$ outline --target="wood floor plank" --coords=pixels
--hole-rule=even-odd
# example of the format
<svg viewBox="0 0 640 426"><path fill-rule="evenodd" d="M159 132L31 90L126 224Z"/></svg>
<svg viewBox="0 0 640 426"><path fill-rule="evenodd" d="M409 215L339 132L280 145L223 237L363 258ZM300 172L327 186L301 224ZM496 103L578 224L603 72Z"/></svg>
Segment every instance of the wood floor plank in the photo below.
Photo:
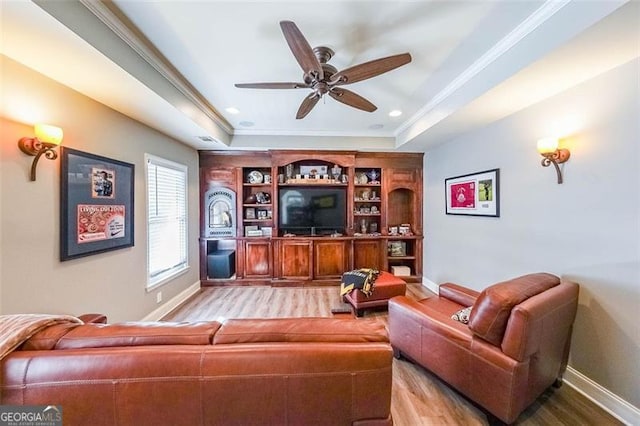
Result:
<svg viewBox="0 0 640 426"><path fill-rule="evenodd" d="M165 317L164 321L192 321L213 320L221 318L331 317L331 307L342 306L337 287L312 287L224 286L220 287L205 287L196 295ZM442 425L486 425L490 422L484 412L429 371L408 361L393 359L393 384L391 409L395 426ZM565 385L558 389L550 388L516 420L515 425L534 426L561 425L583 425L606 426L623 424L569 386ZM418 284L407 284L407 296L416 299L434 296L429 290ZM372 318L387 325L387 309L365 310L365 318Z"/></svg>

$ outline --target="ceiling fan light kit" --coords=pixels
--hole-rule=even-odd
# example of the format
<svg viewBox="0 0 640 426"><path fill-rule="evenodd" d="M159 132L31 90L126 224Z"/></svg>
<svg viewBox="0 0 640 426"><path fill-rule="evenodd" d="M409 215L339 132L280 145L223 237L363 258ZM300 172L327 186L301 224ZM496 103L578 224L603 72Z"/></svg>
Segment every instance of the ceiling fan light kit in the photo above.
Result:
<svg viewBox="0 0 640 426"><path fill-rule="evenodd" d="M313 91L304 98L296 114L296 119L301 119L305 117L325 94L337 101L354 108L369 112L374 112L378 108L365 98L351 91L337 86L342 86L371 78L387 72L411 62L412 58L409 53L405 53L377 59L338 71L335 67L327 63L336 54L333 50L324 46L319 46L312 49L303 35L294 22L290 21L281 21L280 25L286 40L293 54L303 71L303 82L238 83L234 85L239 88L268 89L290 89L309 88Z"/></svg>

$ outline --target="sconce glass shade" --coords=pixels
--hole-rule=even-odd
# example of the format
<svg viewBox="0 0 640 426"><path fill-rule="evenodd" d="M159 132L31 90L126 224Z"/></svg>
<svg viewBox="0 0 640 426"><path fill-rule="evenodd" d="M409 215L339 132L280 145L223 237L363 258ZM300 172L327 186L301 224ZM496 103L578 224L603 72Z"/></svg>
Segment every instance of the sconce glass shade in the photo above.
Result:
<svg viewBox="0 0 640 426"><path fill-rule="evenodd" d="M562 184L563 182L562 172L558 164L564 163L570 158L570 151L565 148L558 148L558 139L549 137L548 138L544 138L537 141L537 150L543 156L541 163L542 167L549 167L552 163L556 171L558 184Z"/></svg>
<svg viewBox="0 0 640 426"><path fill-rule="evenodd" d="M540 154L546 154L555 152L558 148L558 138L546 137L548 138L542 138L537 141L537 149Z"/></svg>
<svg viewBox="0 0 640 426"><path fill-rule="evenodd" d="M34 129L35 137L23 137L18 142L18 146L21 151L26 154L35 157L32 163L30 177L31 182L36 180L36 167L41 156L54 161L58 156L56 149L61 143L63 136L63 132L61 128L45 124L35 124Z"/></svg>
<svg viewBox="0 0 640 426"><path fill-rule="evenodd" d="M44 124L35 124L34 129L35 135L38 140L43 143L53 145L60 145L63 138L63 130L60 128L55 126Z"/></svg>

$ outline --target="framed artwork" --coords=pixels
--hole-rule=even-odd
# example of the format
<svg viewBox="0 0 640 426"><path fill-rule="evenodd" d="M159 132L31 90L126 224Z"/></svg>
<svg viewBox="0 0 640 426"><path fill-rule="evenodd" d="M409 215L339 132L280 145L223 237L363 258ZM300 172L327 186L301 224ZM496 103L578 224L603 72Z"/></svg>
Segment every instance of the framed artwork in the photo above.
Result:
<svg viewBox="0 0 640 426"><path fill-rule="evenodd" d="M402 257L406 256L406 242L404 241L389 241L388 244L388 256L393 257Z"/></svg>
<svg viewBox="0 0 640 426"><path fill-rule="evenodd" d="M445 179L445 190L446 214L499 217L499 169L493 169L481 172L449 178Z"/></svg>
<svg viewBox="0 0 640 426"><path fill-rule="evenodd" d="M328 166L324 165L300 165L300 174L304 176L309 175L310 177L314 177L328 174Z"/></svg>
<svg viewBox="0 0 640 426"><path fill-rule="evenodd" d="M247 219L251 220L256 219L256 212L255 208L246 208L245 211L245 219Z"/></svg>
<svg viewBox="0 0 640 426"><path fill-rule="evenodd" d="M61 202L60 221L60 257L63 261L127 247L134 246L134 175L135 165L95 155L69 148L61 147L61 173L60 198Z"/></svg>

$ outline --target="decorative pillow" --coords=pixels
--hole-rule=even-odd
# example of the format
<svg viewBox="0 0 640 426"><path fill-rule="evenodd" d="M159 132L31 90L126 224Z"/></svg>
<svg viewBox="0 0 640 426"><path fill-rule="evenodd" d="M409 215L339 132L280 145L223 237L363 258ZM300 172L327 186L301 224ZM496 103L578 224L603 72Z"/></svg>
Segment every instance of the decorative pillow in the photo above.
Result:
<svg viewBox="0 0 640 426"><path fill-rule="evenodd" d="M341 285L340 296L343 296L354 289L358 289L368 297L372 294L374 283L380 273L378 270L369 268L363 268L354 270L343 273Z"/></svg>
<svg viewBox="0 0 640 426"><path fill-rule="evenodd" d="M472 306L465 308L458 311L451 316L451 319L458 321L465 324L468 324L470 315L472 310Z"/></svg>

